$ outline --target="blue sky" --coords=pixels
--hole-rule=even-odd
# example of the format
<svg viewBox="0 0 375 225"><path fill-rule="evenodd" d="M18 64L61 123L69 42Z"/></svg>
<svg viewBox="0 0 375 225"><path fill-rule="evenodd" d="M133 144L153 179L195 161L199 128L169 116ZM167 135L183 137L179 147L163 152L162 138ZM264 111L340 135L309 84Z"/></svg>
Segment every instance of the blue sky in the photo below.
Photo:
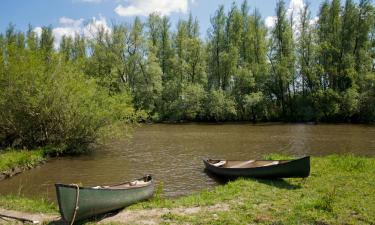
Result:
<svg viewBox="0 0 375 225"><path fill-rule="evenodd" d="M26 30L29 24L36 28L49 25L53 25L55 35L60 36L64 34L69 35L76 32L90 33L87 28L90 24L94 24L108 26L113 23L131 22L137 14L143 18L150 12L156 10L160 13L171 17L172 27L174 27L179 18L187 18L189 12L192 12L193 16L199 19L202 37L205 37L210 24L210 16L212 16L219 5L223 4L227 11L234 0L0 0L0 32L4 32L10 22L16 25L17 30ZM247 0L252 10L255 8L259 9L264 19L269 23L274 15L274 10L277 0ZM287 7L293 7L297 8L304 4L304 0L286 0ZM321 1L310 1L312 15L315 16L318 10ZM240 5L242 0L236 2Z"/></svg>

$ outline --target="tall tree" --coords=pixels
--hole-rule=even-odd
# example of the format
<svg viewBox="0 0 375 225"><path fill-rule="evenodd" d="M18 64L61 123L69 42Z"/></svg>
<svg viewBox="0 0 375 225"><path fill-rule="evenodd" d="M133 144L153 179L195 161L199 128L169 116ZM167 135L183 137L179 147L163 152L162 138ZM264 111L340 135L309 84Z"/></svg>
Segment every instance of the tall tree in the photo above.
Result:
<svg viewBox="0 0 375 225"><path fill-rule="evenodd" d="M168 17L164 16L161 21L161 30L160 45L158 55L160 62L163 74L163 80L167 80L170 79L171 73L171 60L173 57L173 53L171 37L170 30L170 21Z"/></svg>
<svg viewBox="0 0 375 225"><path fill-rule="evenodd" d="M48 64L49 62L50 64L52 56L54 48L54 36L52 32L52 27L50 26L46 27L43 27L42 30L40 41L40 47L42 51L44 58Z"/></svg>
<svg viewBox="0 0 375 225"><path fill-rule="evenodd" d="M211 27L208 32L209 44L208 43L209 55L209 61L208 65L209 65L208 87L216 89L221 88L224 84L223 74L222 69L223 65L222 59L222 55L225 50L225 29L226 17L224 11L224 6L219 6L219 8L211 19Z"/></svg>
<svg viewBox="0 0 375 225"><path fill-rule="evenodd" d="M64 35L61 40L60 44L59 51L63 56L64 60L67 61L71 60L73 55L72 53L73 49L73 41L72 37Z"/></svg>
<svg viewBox="0 0 375 225"><path fill-rule="evenodd" d="M269 58L271 65L271 91L277 98L277 104L280 108L281 114L281 118L287 119L288 107L288 103L290 107L290 111L292 111L291 104L291 93L290 86L294 76L295 70L295 63L294 46L292 35L292 29L288 20L286 16L285 2L282 0L277 3L276 10L276 17L277 15L276 23L272 31L271 43L271 47L269 53ZM290 112L291 114L294 112Z"/></svg>

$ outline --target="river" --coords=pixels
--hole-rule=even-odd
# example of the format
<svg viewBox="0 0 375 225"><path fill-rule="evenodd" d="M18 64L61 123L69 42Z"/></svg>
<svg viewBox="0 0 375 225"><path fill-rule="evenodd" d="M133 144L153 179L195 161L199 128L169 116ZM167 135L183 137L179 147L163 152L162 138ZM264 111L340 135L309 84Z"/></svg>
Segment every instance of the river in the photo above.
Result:
<svg viewBox="0 0 375 225"><path fill-rule="evenodd" d="M110 142L89 155L76 157L67 157L51 160L45 165L25 172L12 178L0 182L0 194L19 194L29 197L41 197L55 201L55 194L54 183L76 183L88 186L95 185L113 184L137 178L147 174L153 174L158 184L163 183L165 197L172 197L184 195L216 186L217 182L204 172L202 158L250 159L259 158L266 154L273 153L287 154L297 156L311 155L316 156L322 156L330 154L337 154L352 153L358 155L375 156L375 126L359 125L337 125L281 124L275 123L255 124L164 124L144 125L136 129L131 139L127 138Z"/></svg>

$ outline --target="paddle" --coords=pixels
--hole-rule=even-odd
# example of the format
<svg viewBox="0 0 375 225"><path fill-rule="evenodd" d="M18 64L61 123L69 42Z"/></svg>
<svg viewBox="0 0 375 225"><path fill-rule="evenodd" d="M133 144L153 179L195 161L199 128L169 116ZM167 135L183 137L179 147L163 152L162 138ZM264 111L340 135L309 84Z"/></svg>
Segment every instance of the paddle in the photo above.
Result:
<svg viewBox="0 0 375 225"><path fill-rule="evenodd" d="M12 216L1 214L0 213L0 217L2 217L18 220L24 222L28 222L34 224L39 224L40 222L36 220L32 220L25 218L18 217Z"/></svg>

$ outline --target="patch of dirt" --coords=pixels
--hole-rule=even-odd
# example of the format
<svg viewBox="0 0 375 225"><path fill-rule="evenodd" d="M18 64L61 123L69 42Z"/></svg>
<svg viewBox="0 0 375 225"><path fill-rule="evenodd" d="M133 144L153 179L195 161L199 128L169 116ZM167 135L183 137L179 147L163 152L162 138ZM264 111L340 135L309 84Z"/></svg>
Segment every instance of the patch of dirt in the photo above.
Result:
<svg viewBox="0 0 375 225"><path fill-rule="evenodd" d="M166 214L186 215L190 215L195 214L202 212L212 212L227 211L231 208L226 204L217 204L212 206L197 207L185 208L177 208L169 209L165 208L157 209L132 210L125 210L111 217L105 218L98 222L100 224L104 224L112 222L116 222L128 224L149 225L154 225L159 224L163 222L162 216Z"/></svg>
<svg viewBox="0 0 375 225"><path fill-rule="evenodd" d="M47 214L43 214L39 213L35 214L31 213L20 212L12 210L0 209L0 224L8 223L15 224L23 224L21 218L29 220L33 221L41 223L43 223L54 220L58 220L60 217L59 215ZM8 218L10 217L15 217L20 219L16 219Z"/></svg>
<svg viewBox="0 0 375 225"><path fill-rule="evenodd" d="M228 211L230 208L228 204L218 204L211 206L194 207L186 208L174 208L170 209L166 208L153 209L135 210L124 210L114 215L112 214L107 214L107 216L97 222L98 224L115 223L127 224L150 225L155 225L160 224L164 221L162 216L167 214L186 215L190 215L199 213L204 212L210 213L224 211ZM19 218L23 218L31 221L28 223L32 224L31 220L32 221L38 222L41 224L45 224L56 225L67 224L60 220L60 215L46 214L39 214L27 213L4 209L0 209L0 214ZM5 217L0 217L0 224L8 223L13 224L23 224L22 220L17 220Z"/></svg>

